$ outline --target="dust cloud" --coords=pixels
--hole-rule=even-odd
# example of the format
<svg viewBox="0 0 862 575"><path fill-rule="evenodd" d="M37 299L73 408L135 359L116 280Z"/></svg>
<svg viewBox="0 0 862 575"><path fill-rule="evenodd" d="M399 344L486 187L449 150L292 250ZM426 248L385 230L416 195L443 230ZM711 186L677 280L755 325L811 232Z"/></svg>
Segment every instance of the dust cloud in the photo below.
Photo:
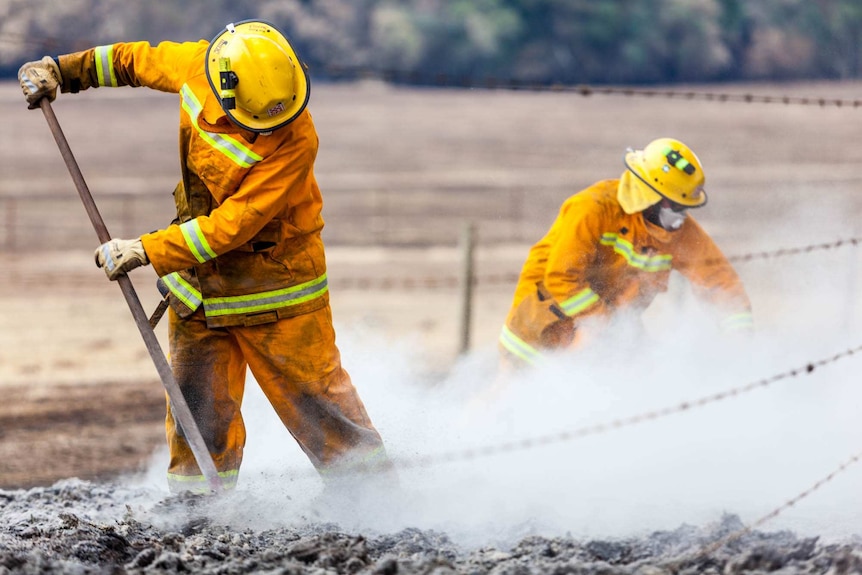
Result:
<svg viewBox="0 0 862 575"><path fill-rule="evenodd" d="M862 465L850 465L830 479L830 474L862 452L857 417L862 393L857 383L862 329L858 311L858 249L848 245L785 256L756 258L735 264L754 302L757 331L749 335L722 334L682 279L674 275L669 288L640 319L623 318L614 333L577 352L552 356L542 366L513 376L499 386L497 350L492 342L477 346L445 373L429 373L420 339L388 337L385 331L360 322L336 324L343 361L401 473L400 493L372 493L348 505L321 506L322 483L249 376L244 409L249 438L237 492L243 505L220 511L231 524L263 529L308 520L331 522L353 532L393 532L407 528L440 531L464 546L512 545L525 536L593 538L636 537L685 525L708 526L730 513L749 526L801 494L806 495L761 525L764 530L786 530L827 541L845 540L859 534ZM827 192L820 201L791 207L782 220L750 243L752 254L812 244L811 237L831 241L854 236L855 222ZM165 453L157 453L145 477L129 479L160 490L166 465ZM602 432L571 437L596 425ZM804 492L828 477L814 492Z"/></svg>
<svg viewBox="0 0 862 575"><path fill-rule="evenodd" d="M679 313L660 331L636 338L607 340L575 354L554 356L543 366L511 378L504 386L495 386L497 351L491 347L473 350L446 375L431 377L415 368L422 363L422 351L411 341L391 341L365 327L341 326L339 341L343 358L393 459L401 465L401 493L378 493L337 508L320 507L321 483L250 377L244 411L248 429L248 445L237 491L243 503L237 508L219 510L227 523L261 529L312 519L336 524L353 532L393 532L407 528L441 531L463 546L512 545L525 536L593 538L634 537L687 524L703 526L731 513L750 525L821 480L862 448L857 439L859 391L855 381L857 356L829 360L862 339L859 329L762 329L750 337L718 334L694 302L684 297L672 304ZM862 468L853 466L762 526L769 530L787 529L803 535L839 540L858 533L861 497L856 487ZM561 434L646 414L646 420L578 438L560 440ZM547 443L480 454L482 448L550 437ZM147 475L149 485L163 483L164 454L158 454ZM762 381L747 392L697 406L697 400ZM687 401L692 407L651 417L665 408L676 408ZM419 465L427 455L434 463Z"/></svg>
<svg viewBox="0 0 862 575"><path fill-rule="evenodd" d="M249 439L237 490L215 498L188 500L169 495L165 485L166 452L158 450L144 473L100 484L67 479L45 488L0 492L0 567L15 573L105 572L109 567L137 573L309 572L390 573L500 573L599 572L629 575L768 571L843 572L859 568L859 465L851 465L749 533L742 531L824 479L859 452L857 363L862 353L851 353L862 339L853 304L853 280L846 268L852 250L826 250L739 266L754 301L758 330L750 336L723 335L677 277L639 323L632 321L575 353L552 355L545 364L497 384L498 353L492 343L479 345L444 373L431 370L420 337L393 337L371 322L336 323L343 359L400 472L401 489L381 492L357 478L358 489L343 499L329 497L316 473L249 377L244 410ZM735 533L740 537L702 557L703 550ZM578 437L579 429L601 430ZM776 281L789 289L775 291Z"/></svg>

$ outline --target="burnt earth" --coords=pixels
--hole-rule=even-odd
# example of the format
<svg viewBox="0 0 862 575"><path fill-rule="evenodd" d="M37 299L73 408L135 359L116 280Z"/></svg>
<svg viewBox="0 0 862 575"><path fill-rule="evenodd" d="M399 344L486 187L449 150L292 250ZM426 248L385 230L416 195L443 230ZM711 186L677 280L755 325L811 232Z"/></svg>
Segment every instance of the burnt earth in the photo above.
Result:
<svg viewBox="0 0 862 575"><path fill-rule="evenodd" d="M725 515L718 523L701 528L685 524L672 531L658 531L643 537L612 540L578 540L571 537L526 537L508 547L464 548L443 533L409 528L393 533L358 533L341 529L335 524L299 518L289 526L267 529L234 528L218 520L219 498L169 497L156 501L146 490L124 487L116 483L63 480L49 487L0 491L0 573L42 574L51 573L101 574L106 573L200 573L207 574L282 573L455 574L492 573L500 575L560 573L657 575L661 574L796 573L858 573L862 566L862 547L857 543L823 545L815 538L800 538L790 532L749 532L711 553L703 553L712 544L744 530L737 516Z"/></svg>

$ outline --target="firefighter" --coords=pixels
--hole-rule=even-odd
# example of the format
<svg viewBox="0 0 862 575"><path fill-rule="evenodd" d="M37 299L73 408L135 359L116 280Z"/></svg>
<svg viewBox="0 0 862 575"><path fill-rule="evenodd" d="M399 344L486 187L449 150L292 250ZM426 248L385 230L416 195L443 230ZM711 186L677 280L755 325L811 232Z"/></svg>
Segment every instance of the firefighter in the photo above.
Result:
<svg viewBox="0 0 862 575"><path fill-rule="evenodd" d="M311 86L304 66L286 36L267 21L251 20L227 25L209 42L116 43L24 64L19 71L20 84L31 109L45 96L52 102L58 93L73 93L96 87L140 86L179 94L180 180L174 191L176 218L168 227L133 239L112 239L96 249L95 260L111 281L140 266L151 265L169 292L169 348L173 374L197 422L224 486L235 487L247 436L240 410L248 367L279 417L323 478L342 485L349 472L372 468L391 476L392 468L381 439L342 364L331 319L321 218L322 198L313 170L319 140L307 106ZM167 402L166 432L170 455L167 479L171 492L205 492L209 488ZM147 118L130 115L125 131ZM118 127L101 124L99 129L110 131Z"/></svg>
<svg viewBox="0 0 862 575"><path fill-rule="evenodd" d="M637 313L647 308L658 294L667 290L670 272L675 269L690 281L696 294L712 304L720 315L720 323L727 331L753 329L751 304L738 275L709 236L688 212L707 203L704 174L700 161L690 148L674 138L660 138L649 143L643 150L627 150L624 156L625 171L620 178L600 181L566 199L547 234L532 247L522 269L499 342L505 365L536 365L547 351L576 348L606 330L614 314L628 309Z"/></svg>

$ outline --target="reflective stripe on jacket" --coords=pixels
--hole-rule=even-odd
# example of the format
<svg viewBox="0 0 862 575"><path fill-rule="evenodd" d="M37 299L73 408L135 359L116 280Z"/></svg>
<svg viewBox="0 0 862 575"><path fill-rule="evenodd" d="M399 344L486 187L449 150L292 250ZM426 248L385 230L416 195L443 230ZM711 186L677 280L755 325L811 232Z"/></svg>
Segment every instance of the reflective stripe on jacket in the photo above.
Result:
<svg viewBox="0 0 862 575"><path fill-rule="evenodd" d="M154 47L146 42L119 43L59 57L64 93L102 86L140 86L180 94L180 152L182 180L174 192L177 214L175 222L165 229L141 237L152 266L160 277L170 276L171 302L181 316L203 305L210 326L243 325L308 312L326 305L328 298L325 257L320 232L324 224L321 214L322 198L312 170L318 147L318 136L307 109L290 124L266 136L245 131L229 122L203 71L207 41L183 43L164 42ZM147 122L130 116L128 126L133 133L135 122Z"/></svg>
<svg viewBox="0 0 862 575"><path fill-rule="evenodd" d="M731 329L752 328L751 304L740 279L721 251L689 213L681 228L673 233L646 222L641 213L626 214L617 201L618 179L601 181L573 195L564 202L555 221L545 236L532 247L522 270L505 327L500 337L500 345L509 353L528 363L534 363L538 357L538 349L564 347L572 343L575 328L587 318L608 316L616 310L630 308L645 309L660 292L666 291L671 270L676 270L690 280L696 295L713 304L720 312L722 326Z"/></svg>

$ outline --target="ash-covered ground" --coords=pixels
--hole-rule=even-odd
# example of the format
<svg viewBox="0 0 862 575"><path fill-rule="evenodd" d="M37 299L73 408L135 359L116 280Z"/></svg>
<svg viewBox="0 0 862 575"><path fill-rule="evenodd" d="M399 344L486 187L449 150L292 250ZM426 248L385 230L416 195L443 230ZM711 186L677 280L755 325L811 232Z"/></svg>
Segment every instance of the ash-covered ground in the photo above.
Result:
<svg viewBox="0 0 862 575"><path fill-rule="evenodd" d="M862 543L820 544L816 537L801 538L788 531L746 533L739 518L730 514L704 527L684 525L670 531L658 531L639 537L595 539L525 535L510 545L463 546L440 531L407 528L391 533L351 530L313 518L314 506L309 507L309 516L294 518L290 525L259 529L232 523L237 517L268 513L252 495L235 493L207 500L178 496L159 500L156 493L115 484L65 480L46 488L0 492L3 528L0 532L0 572L30 574L171 573L233 574L256 573L322 573L429 574L464 573L524 574L575 573L656 575L666 573L862 573ZM715 543L731 537L730 543L708 553Z"/></svg>

